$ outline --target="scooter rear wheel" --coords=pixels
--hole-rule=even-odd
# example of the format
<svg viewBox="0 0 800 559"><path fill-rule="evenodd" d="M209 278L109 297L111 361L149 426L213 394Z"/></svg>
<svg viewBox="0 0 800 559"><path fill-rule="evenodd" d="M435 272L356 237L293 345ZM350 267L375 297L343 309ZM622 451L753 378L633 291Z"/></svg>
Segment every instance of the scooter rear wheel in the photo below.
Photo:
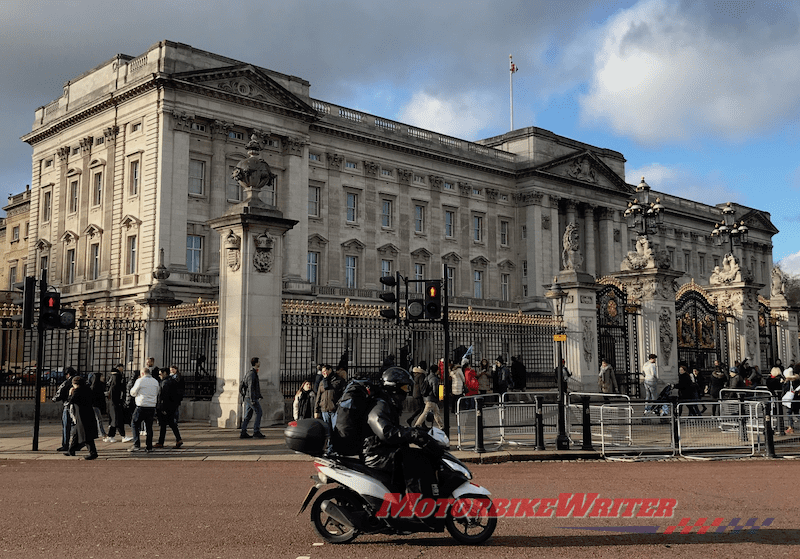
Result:
<svg viewBox="0 0 800 559"><path fill-rule="evenodd" d="M449 533L460 543L474 545L483 543L491 537L497 525L497 518L489 514L491 503L489 498L479 495L464 495L451 505L445 520L445 525Z"/></svg>
<svg viewBox="0 0 800 559"><path fill-rule="evenodd" d="M322 505L325 501L329 501L341 509L347 511L359 510L361 506L358 496L346 489L339 487L335 487L322 492L314 502L311 508L311 519L318 534L328 543L349 543L359 534L358 530L340 523L322 510Z"/></svg>

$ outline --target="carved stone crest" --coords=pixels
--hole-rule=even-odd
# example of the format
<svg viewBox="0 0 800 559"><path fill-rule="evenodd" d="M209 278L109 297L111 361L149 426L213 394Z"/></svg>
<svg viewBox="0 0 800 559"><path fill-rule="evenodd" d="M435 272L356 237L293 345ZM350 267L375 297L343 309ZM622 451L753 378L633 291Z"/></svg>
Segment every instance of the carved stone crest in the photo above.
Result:
<svg viewBox="0 0 800 559"><path fill-rule="evenodd" d="M583 355L588 367L591 369L593 350L595 346L595 335L596 325L594 320L590 318L583 318Z"/></svg>
<svg viewBox="0 0 800 559"><path fill-rule="evenodd" d="M662 307L659 317L659 333L661 348L661 352L664 356L666 362L669 362L672 346L674 340L673 333L674 324L671 310L667 307Z"/></svg>
<svg viewBox="0 0 800 559"><path fill-rule="evenodd" d="M755 317L752 314L746 317L745 338L745 343L747 351L747 354L751 356L755 354L757 334L756 323Z"/></svg>
<svg viewBox="0 0 800 559"><path fill-rule="evenodd" d="M241 263L241 238L231 230L230 230L224 241L224 245L226 252L226 256L227 266L234 272L239 270Z"/></svg>
<svg viewBox="0 0 800 559"><path fill-rule="evenodd" d="M253 258L253 264L256 271L263 273L267 273L271 271L274 258L273 250L274 244L274 239L266 232L255 238L255 245L256 251Z"/></svg>
<svg viewBox="0 0 800 559"><path fill-rule="evenodd" d="M574 161L566 173L571 177L586 182L597 183L597 177L595 172L592 168L589 158L585 157L575 161Z"/></svg>

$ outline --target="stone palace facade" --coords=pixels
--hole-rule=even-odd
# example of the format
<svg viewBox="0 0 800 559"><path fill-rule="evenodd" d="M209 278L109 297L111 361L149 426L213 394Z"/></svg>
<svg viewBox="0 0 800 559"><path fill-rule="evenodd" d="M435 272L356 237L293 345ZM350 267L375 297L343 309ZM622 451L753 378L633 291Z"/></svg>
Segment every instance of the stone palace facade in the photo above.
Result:
<svg viewBox="0 0 800 559"><path fill-rule="evenodd" d="M47 269L49 283L60 287L65 302L126 306L146 299L163 248L163 263L171 273L165 283L179 301L218 297L221 238L208 224L243 199L240 185L230 177L238 162L247 157L245 146L255 135L276 178L273 187L262 190L261 199L298 223L286 233L283 245L283 297L375 302L381 275L398 271L411 279L446 277L453 306L550 312L545 290L561 267L562 237L568 223L578 225L583 271L597 278L617 272L627 252L635 249L636 235L628 231L623 214L636 189L625 181L625 158L619 152L589 145L537 128L525 128L474 143L314 99L308 81L169 41L161 41L137 57L118 55L66 83L59 98L35 111L33 130L21 138L33 147L30 193L10 203L30 209L25 221L14 213L15 234L5 231L2 287ZM725 202L712 206L656 192L665 208L665 219L655 247L669 253L673 269L685 272L677 282L706 284L729 248L714 246L710 234ZM742 248L743 261L759 284L768 284L773 265L771 237L777 233L768 213L734 204L735 214L749 226L749 240Z"/></svg>

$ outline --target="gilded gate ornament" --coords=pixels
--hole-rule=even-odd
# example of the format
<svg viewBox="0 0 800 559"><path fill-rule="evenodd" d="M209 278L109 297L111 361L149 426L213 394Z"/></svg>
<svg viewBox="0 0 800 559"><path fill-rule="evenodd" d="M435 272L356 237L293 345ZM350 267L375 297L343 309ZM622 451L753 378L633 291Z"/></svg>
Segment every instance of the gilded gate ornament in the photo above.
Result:
<svg viewBox="0 0 800 559"><path fill-rule="evenodd" d="M666 307L662 307L659 317L659 328L661 351L664 356L665 362L669 362L673 341L672 326L673 322L671 310Z"/></svg>

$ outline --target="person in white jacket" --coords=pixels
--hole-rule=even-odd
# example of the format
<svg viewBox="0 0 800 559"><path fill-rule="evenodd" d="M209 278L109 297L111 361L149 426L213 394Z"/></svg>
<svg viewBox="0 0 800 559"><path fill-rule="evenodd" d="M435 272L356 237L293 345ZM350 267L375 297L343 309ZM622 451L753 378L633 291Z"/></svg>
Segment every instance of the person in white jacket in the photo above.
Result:
<svg viewBox="0 0 800 559"><path fill-rule="evenodd" d="M451 409L452 413L457 413L457 403L458 401L464 393L465 377L461 366L455 366L455 364L451 363L451 368L449 375L451 379L451 388L452 392L451 397Z"/></svg>
<svg viewBox="0 0 800 559"><path fill-rule="evenodd" d="M146 452L153 452L153 423L160 386L158 381L153 378L149 368L144 368L140 373L140 377L136 380L129 393L135 400L136 407L132 416L133 434L133 445L128 451L136 452L141 450L140 433L142 423L144 423L146 434Z"/></svg>

